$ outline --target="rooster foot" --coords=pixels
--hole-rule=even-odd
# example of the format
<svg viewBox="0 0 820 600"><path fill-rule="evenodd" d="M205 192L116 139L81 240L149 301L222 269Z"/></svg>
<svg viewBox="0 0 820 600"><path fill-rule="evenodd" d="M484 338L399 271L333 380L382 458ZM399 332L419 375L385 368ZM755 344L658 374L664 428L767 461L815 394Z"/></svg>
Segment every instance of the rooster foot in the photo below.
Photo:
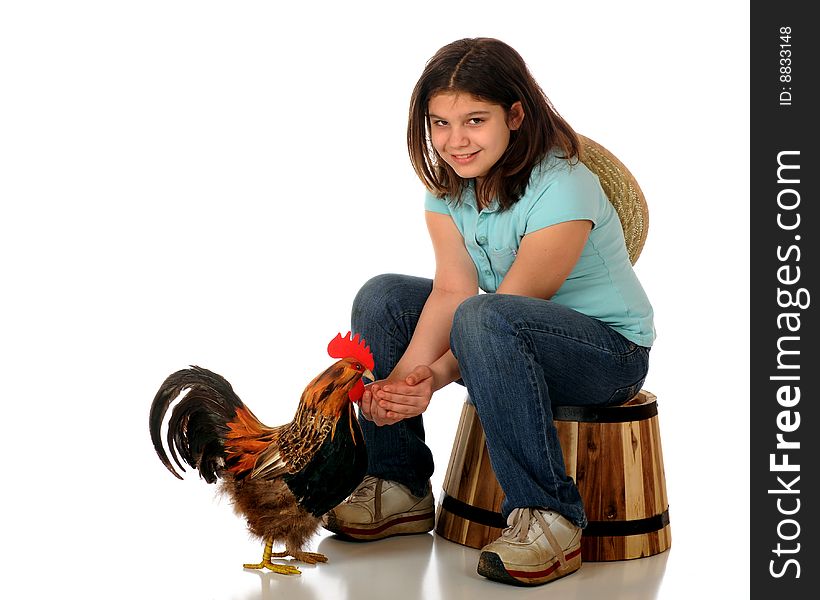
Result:
<svg viewBox="0 0 820 600"><path fill-rule="evenodd" d="M282 553L272 554L272 548L273 542L271 538L266 541L261 562L253 564L247 563L242 566L247 569L261 569L266 568L276 573L284 575L298 575L302 573L298 568L288 565L275 564L271 562L271 557L276 556L278 557L288 555Z"/></svg>
<svg viewBox="0 0 820 600"><path fill-rule="evenodd" d="M295 560L303 562L307 564L315 564L319 562L323 563L328 561L328 558L324 555L319 553L287 550L282 552L272 554L273 557L282 557L289 556L295 559Z"/></svg>
<svg viewBox="0 0 820 600"><path fill-rule="evenodd" d="M255 564L244 564L243 567L247 569L262 569L266 568L276 573L284 575L297 575L302 574L300 570L294 566L277 564L269 561L265 561Z"/></svg>

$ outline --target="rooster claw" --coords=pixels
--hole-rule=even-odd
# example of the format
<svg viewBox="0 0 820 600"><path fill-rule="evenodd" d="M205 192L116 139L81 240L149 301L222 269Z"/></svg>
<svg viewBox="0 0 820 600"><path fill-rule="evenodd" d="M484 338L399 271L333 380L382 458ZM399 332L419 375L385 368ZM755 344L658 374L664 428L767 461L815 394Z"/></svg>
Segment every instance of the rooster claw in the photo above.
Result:
<svg viewBox="0 0 820 600"><path fill-rule="evenodd" d="M285 551L274 553L272 551L273 539L268 539L265 544L262 560L260 563L252 564L244 564L243 567L247 569L255 569L260 570L266 568L276 573L286 575L297 575L302 574L300 570L294 566L272 563L270 558L282 558L290 556L296 560L309 564L315 564L319 562L328 562L327 557L323 554L298 550L293 550L286 548Z"/></svg>
<svg viewBox="0 0 820 600"><path fill-rule="evenodd" d="M258 569L260 570L266 568L276 573L284 575L300 575L301 571L296 567L289 565L283 565L274 563L267 561L254 564L243 564L243 567L247 569Z"/></svg>

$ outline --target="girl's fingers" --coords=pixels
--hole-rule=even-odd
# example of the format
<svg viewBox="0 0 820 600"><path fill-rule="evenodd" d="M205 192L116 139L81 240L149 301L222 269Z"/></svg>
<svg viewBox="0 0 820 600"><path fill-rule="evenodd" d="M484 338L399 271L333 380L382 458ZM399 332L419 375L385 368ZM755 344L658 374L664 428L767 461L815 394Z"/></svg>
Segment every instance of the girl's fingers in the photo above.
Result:
<svg viewBox="0 0 820 600"><path fill-rule="evenodd" d="M418 415L425 411L430 400L431 391L424 385L425 379L429 379L431 373L428 367L417 367L403 380L386 383L382 381L368 385L366 389L366 396L370 401L368 408L373 421L378 425L384 425L393 424L406 418ZM367 403L363 402L363 407Z"/></svg>
<svg viewBox="0 0 820 600"><path fill-rule="evenodd" d="M362 397L359 407L362 413L366 419L380 425L379 422L383 416L384 411L379 408L378 403L370 391L366 390Z"/></svg>
<svg viewBox="0 0 820 600"><path fill-rule="evenodd" d="M373 402L372 407L373 420L378 426L392 424L404 417L394 414L390 414L390 412L384 408L377 402Z"/></svg>
<svg viewBox="0 0 820 600"><path fill-rule="evenodd" d="M414 406L405 404L400 404L388 401L379 401L379 408L385 412L385 415L389 417L414 416L419 413L418 409Z"/></svg>
<svg viewBox="0 0 820 600"><path fill-rule="evenodd" d="M429 402L429 396L422 394L418 394L419 390L415 390L414 393L409 393L405 394L398 392L393 393L381 391L375 398L374 403L381 405L382 402L388 402L398 406L402 406L417 407L428 402Z"/></svg>
<svg viewBox="0 0 820 600"><path fill-rule="evenodd" d="M407 384L413 386L417 385L423 381L432 377L433 375L432 370L427 365L419 365L412 371L408 375L405 380Z"/></svg>

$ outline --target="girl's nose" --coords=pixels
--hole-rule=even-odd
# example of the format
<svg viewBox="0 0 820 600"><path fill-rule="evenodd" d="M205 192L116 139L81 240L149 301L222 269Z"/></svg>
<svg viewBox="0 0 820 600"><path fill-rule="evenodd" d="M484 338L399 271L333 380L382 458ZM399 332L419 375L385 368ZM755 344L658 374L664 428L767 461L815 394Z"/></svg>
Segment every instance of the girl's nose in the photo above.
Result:
<svg viewBox="0 0 820 600"><path fill-rule="evenodd" d="M463 129L459 127L453 127L451 131L449 142L451 146L456 147L466 147L469 143L468 137Z"/></svg>

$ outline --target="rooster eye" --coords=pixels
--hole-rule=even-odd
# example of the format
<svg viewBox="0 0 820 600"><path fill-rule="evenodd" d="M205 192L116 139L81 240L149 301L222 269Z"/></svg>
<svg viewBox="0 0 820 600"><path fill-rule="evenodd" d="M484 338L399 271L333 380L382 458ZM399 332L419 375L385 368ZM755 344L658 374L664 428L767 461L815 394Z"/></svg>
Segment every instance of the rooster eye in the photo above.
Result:
<svg viewBox="0 0 820 600"><path fill-rule="evenodd" d="M354 367L355 370L360 371L364 371L364 370L363 366L359 363L354 363L353 367Z"/></svg>

